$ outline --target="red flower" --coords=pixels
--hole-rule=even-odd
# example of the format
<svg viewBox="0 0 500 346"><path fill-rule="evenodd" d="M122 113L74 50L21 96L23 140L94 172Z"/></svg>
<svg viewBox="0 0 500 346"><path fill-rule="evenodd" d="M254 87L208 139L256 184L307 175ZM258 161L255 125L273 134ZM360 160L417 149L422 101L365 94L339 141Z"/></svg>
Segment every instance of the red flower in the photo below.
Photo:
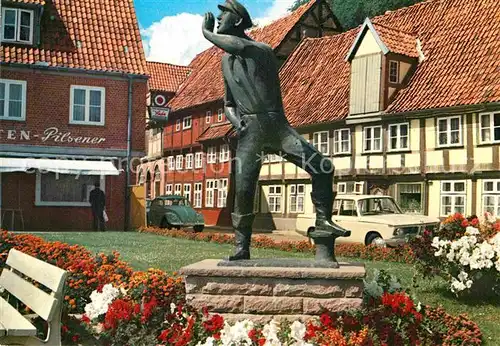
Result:
<svg viewBox="0 0 500 346"><path fill-rule="evenodd" d="M479 222L478 218L475 218L471 220L471 224L474 228L475 227L479 224Z"/></svg>
<svg viewBox="0 0 500 346"><path fill-rule="evenodd" d="M80 335L76 334L72 337L72 341L75 343L77 343L79 340L79 336Z"/></svg>
<svg viewBox="0 0 500 346"><path fill-rule="evenodd" d="M204 317L208 317L209 313L208 312L208 308L205 306L203 306L202 309L202 313Z"/></svg>
<svg viewBox="0 0 500 346"><path fill-rule="evenodd" d="M461 223L461 227L465 228L468 227L469 223L468 223L467 219L464 219Z"/></svg>
<svg viewBox="0 0 500 346"><path fill-rule="evenodd" d="M328 314L324 313L320 316L321 325L327 326L331 324L332 323L332 319L331 318Z"/></svg>
<svg viewBox="0 0 500 346"><path fill-rule="evenodd" d="M163 342L165 342L166 341L168 336L170 332L170 331L166 329L167 330L163 330L158 337L159 340Z"/></svg>
<svg viewBox="0 0 500 346"><path fill-rule="evenodd" d="M218 332L223 328L224 324L224 320L222 316L218 315L213 315L210 319L202 323L203 326L206 331L212 333Z"/></svg>
<svg viewBox="0 0 500 346"><path fill-rule="evenodd" d="M65 334L69 331L69 329L66 325L62 325L61 328L62 333Z"/></svg>
<svg viewBox="0 0 500 346"><path fill-rule="evenodd" d="M143 312L142 313L141 320L143 323L147 321L148 321L152 314L155 307L157 307L157 301L155 297L153 296L150 300L150 301L144 304Z"/></svg>
<svg viewBox="0 0 500 346"><path fill-rule="evenodd" d="M90 324L90 322L91 322L89 317L85 314L84 314L81 319L82 322L86 324Z"/></svg>

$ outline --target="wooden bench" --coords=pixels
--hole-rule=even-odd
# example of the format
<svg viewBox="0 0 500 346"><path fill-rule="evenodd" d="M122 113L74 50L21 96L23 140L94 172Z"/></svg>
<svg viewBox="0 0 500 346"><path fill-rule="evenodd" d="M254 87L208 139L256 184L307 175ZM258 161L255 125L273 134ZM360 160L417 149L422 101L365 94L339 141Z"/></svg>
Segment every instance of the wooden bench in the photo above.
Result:
<svg viewBox="0 0 500 346"><path fill-rule="evenodd" d="M6 262L7 266L3 270L0 277L0 286L27 306L37 315L48 323L48 330L46 339L42 340L36 337L37 333L36 327L14 307L7 301L0 297L0 345L41 345L54 346L61 345L61 317L63 302L63 291L67 272L59 268L14 249L11 249ZM45 286L51 292L47 293L26 280L25 276Z"/></svg>

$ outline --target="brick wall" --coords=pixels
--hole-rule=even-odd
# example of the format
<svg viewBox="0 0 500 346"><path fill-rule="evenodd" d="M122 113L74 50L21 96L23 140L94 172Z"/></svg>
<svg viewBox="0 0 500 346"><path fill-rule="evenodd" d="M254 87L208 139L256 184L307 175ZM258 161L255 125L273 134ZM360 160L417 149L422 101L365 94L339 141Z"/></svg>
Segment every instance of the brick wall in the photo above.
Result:
<svg viewBox="0 0 500 346"><path fill-rule="evenodd" d="M127 79L119 79L108 77L93 77L83 74L72 74L54 73L32 69L12 69L3 67L1 71L0 78L27 81L27 88L26 121L16 121L0 120L0 129L5 131L0 133L0 144L16 144L73 147L85 147L126 150L127 146L128 83ZM70 104L70 85L97 86L106 88L105 121L105 126L81 125L69 124ZM147 86L146 80L138 80L133 83L133 119L132 150L144 151L144 138ZM56 126L61 133L70 132L72 137L94 137L105 138L105 141L95 144L62 143L51 140L42 141L44 129ZM23 139L20 135L20 130L31 131L31 140ZM11 134L9 140L8 130L15 130ZM38 138L34 138L33 134L39 134Z"/></svg>
<svg viewBox="0 0 500 346"><path fill-rule="evenodd" d="M90 207L39 206L35 206L36 175L24 173L2 173L2 209L16 209L21 208L23 212L25 224L25 230L32 231L85 231L92 230L92 215ZM118 176L110 176L106 177L105 187L106 201L106 211L109 217L109 221L105 226L111 230L123 230L124 210L124 190L125 176L123 173ZM10 213L7 213L3 222L3 227L10 228ZM19 219L16 218L15 229L19 230L21 226Z"/></svg>

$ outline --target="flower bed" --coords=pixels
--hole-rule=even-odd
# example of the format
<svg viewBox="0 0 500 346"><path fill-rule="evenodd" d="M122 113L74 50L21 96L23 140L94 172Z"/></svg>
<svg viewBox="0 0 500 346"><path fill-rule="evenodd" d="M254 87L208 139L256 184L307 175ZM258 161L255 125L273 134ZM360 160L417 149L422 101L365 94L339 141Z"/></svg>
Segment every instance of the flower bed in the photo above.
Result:
<svg viewBox="0 0 500 346"><path fill-rule="evenodd" d="M335 251L336 256L343 257L357 258L369 260L397 262L402 263L413 263L415 259L414 253L410 246L402 246L394 248L384 247L373 245L366 246L362 244L352 243L346 243L342 244L336 244ZM149 233L171 237L222 244L234 244L234 235L230 234L212 233L197 233L181 230L171 230L155 227L141 228L138 232L145 233ZM252 247L256 248L273 249L291 252L310 253L314 253L314 246L307 241L275 241L270 237L263 235L258 235L252 238Z"/></svg>
<svg viewBox="0 0 500 346"><path fill-rule="evenodd" d="M83 247L56 242L47 242L36 236L0 232L0 267L4 266L8 251L13 247L69 271L63 315L63 345L76 344L84 340L83 344L122 345L276 345L411 345L419 343L423 345L480 345L481 333L477 325L463 316L456 317L448 315L442 310L423 306L410 296L410 292L403 290L397 280L383 272L376 274L374 280L366 283L363 309L333 314L325 312L320 319L314 319L304 324L300 322L272 322L266 325L254 325L248 320L229 325L220 315L210 315L205 311L196 311L186 305L184 287L181 279L170 277L160 270L151 269L146 272L134 272L127 263L120 260L118 253L94 256ZM84 314L77 320L73 314ZM236 340L246 340L239 344Z"/></svg>
<svg viewBox="0 0 500 346"><path fill-rule="evenodd" d="M460 214L456 214L446 219L439 230L435 232L425 232L424 236L412 243L412 247L418 259L417 266L425 276L439 275L449 282L450 290L457 295L471 293L479 297L500 296L500 222L487 214L482 222L476 217L466 218Z"/></svg>

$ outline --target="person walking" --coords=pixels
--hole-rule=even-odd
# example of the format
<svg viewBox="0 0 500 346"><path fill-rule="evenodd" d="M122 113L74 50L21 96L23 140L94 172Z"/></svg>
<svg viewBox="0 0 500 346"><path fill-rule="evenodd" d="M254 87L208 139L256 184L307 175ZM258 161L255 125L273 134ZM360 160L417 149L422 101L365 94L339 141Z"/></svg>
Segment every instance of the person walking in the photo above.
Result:
<svg viewBox="0 0 500 346"><path fill-rule="evenodd" d="M94 185L95 188L90 192L89 201L90 202L93 216L93 231L106 231L105 226L104 214L105 202L105 194L100 188L100 183L96 182Z"/></svg>

